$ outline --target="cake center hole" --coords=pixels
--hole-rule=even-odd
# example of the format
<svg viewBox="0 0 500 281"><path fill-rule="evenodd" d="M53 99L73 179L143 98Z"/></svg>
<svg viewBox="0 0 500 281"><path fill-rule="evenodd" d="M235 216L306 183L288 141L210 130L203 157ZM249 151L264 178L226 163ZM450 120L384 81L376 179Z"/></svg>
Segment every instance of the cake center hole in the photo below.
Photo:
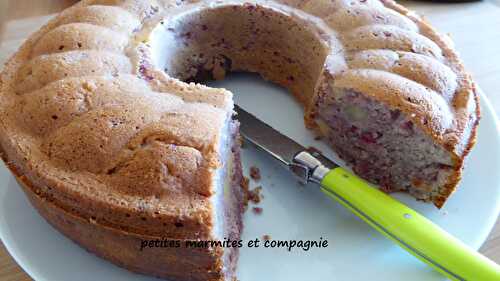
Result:
<svg viewBox="0 0 500 281"><path fill-rule="evenodd" d="M242 6L226 4L214 8L189 11L173 18L165 18L157 29L153 42L154 58L156 66L171 76L187 82L204 82L223 79L230 72L251 72L260 74L263 78L278 84L292 92L300 101L307 102L311 96L329 51L328 44L321 38L319 29L299 16L291 16L292 12L258 5L248 4Z"/></svg>

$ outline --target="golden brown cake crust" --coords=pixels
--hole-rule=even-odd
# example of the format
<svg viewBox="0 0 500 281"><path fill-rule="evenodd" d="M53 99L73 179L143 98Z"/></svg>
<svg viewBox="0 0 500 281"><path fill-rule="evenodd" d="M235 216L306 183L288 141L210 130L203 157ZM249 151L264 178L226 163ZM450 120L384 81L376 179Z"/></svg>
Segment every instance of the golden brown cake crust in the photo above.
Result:
<svg viewBox="0 0 500 281"><path fill-rule="evenodd" d="M113 237L119 237L115 246L130 250L139 237L165 237L179 239L212 239L214 224L210 199L214 192L212 179L221 162L218 155L225 125L232 112L232 95L228 91L182 82L155 68L148 44L150 26L183 11L210 11L207 1L190 1L84 0L63 12L31 36L6 64L0 78L0 145L3 159L14 172L32 202L46 219L67 235L92 251L128 268L160 276L170 274L144 264L151 257L143 257L144 261L132 260L125 250L114 256L112 248L98 248L99 243L112 243ZM341 88L357 90L401 109L437 143L451 153L455 169L438 196L432 199L437 207L441 207L460 179L464 159L474 143L480 113L476 89L449 41L416 15L391 0L344 1L316 0L236 1L216 1L218 6L233 6L261 12L264 19L269 10L295 28L310 30L315 49L330 47L325 66L313 64L319 62L322 52L305 69L323 69L327 74L327 82ZM293 66L292 58L281 58L286 69L295 71L299 76L282 76L270 66L259 66L242 58L233 62L234 69L255 71L266 69L265 77L288 87L307 108L306 121L313 128L315 111L314 80L309 76L307 86L290 82L299 80L301 67ZM218 272L212 280L221 280L219 261L207 260ZM180 253L164 253L167 260ZM212 256L211 253L191 253ZM185 278L179 270L179 279Z"/></svg>
<svg viewBox="0 0 500 281"><path fill-rule="evenodd" d="M222 266L218 257L222 255L220 249L190 248L190 249L170 247L158 248L141 248L143 241L152 241L165 239L165 237L159 237L135 234L99 224L94 221L88 221L79 216L59 208L51 202L51 198L45 198L33 192L34 188L25 177L19 175L16 179L31 203L36 209L50 224L72 240L93 253L133 272L151 275L162 278L167 277L171 280L214 281L222 279L220 274ZM187 241L181 239L181 244ZM10 170L15 174L14 168Z"/></svg>
<svg viewBox="0 0 500 281"><path fill-rule="evenodd" d="M75 62L74 51L49 55L49 59L54 56L66 56L55 58L45 65L36 60L44 59L46 55L36 56L34 60L26 62L44 39L54 27L59 25L59 18L65 19L67 15L85 6L85 1L65 11L32 36L7 63L2 74L2 93L12 93L1 97L3 103L11 105L2 108L2 147L6 148L6 156L47 196L52 196L59 207L89 219L93 217L103 224L141 234L162 235L174 238L210 238L211 228L211 207L207 198L212 192L211 174L219 164L217 153L221 127L230 113L230 93L222 90L214 90L218 96L226 96L219 103L223 109L200 103L186 103L173 94L156 94L140 79L127 73L132 72L130 60L122 55L109 54L107 50L77 51L77 58L84 57L89 63ZM134 163L136 157L147 157L147 151L155 151L149 155L152 161L134 171L143 173L134 184L133 175L128 175L129 186L140 186L147 177L148 189L128 191L126 186L117 179L128 171L119 167ZM178 171L172 170L166 179L156 172L153 163L158 164L163 161L170 162ZM25 83L17 83L24 75L26 65L40 68L40 75L35 71L28 72L37 78ZM124 57L125 70L115 66L109 57ZM167 191L164 187L173 188L178 184L177 191ZM59 66L51 73L46 72L54 65ZM100 55L109 61L100 61ZM182 222L183 228L174 226ZM184 203L192 207L186 210ZM66 100L59 99L66 94ZM77 78L80 73L85 78ZM198 88L194 85L185 88ZM133 103L135 108L127 107ZM62 95L53 95L57 91ZM166 153L163 159L158 157ZM131 100L126 101L127 94Z"/></svg>

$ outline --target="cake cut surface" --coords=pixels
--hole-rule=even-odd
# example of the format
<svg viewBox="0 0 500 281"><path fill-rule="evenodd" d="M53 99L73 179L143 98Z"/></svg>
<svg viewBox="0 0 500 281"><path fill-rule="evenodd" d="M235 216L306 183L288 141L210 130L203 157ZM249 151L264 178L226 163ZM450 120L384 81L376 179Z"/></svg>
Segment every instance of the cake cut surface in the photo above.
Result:
<svg viewBox="0 0 500 281"><path fill-rule="evenodd" d="M128 269L173 280L234 280L238 255L237 248L210 247L205 249L176 248L140 249L141 241L159 239L187 241L239 239L242 227L243 196L239 187L242 178L237 125L231 118L233 113L232 94L226 90L210 88L194 82L223 78L230 71L257 72L264 78L287 88L304 107L306 126L320 134L357 174L389 191L401 190L441 207L459 183L465 157L474 144L479 115L478 98L471 78L465 71L448 38L439 34L418 16L390 0L259 0L185 1L163 0L85 0L64 11L31 36L6 64L0 78L0 142L2 157L16 176L31 202L54 227L90 251Z"/></svg>

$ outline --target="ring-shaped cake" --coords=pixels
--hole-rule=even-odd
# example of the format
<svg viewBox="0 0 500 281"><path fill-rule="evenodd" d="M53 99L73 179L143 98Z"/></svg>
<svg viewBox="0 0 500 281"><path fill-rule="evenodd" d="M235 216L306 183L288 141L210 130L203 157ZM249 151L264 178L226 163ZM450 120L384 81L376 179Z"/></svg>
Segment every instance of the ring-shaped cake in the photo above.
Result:
<svg viewBox="0 0 500 281"><path fill-rule="evenodd" d="M7 63L1 76L0 115L0 142L3 158L40 214L57 229L90 251L130 270L176 280L233 280L238 256L237 248L208 247L202 248L170 247L158 249L141 249L141 241L168 239L187 241L240 239L244 195L239 187L242 176L239 154L238 123L232 120L233 100L230 91L211 88L196 83L211 79L222 79L230 71L257 72L264 78L287 88L304 107L306 126L324 137L334 150L357 174L389 191L407 191L418 199L432 202L440 208L459 182L464 159L474 143L479 116L478 98L471 78L465 71L449 39L439 34L418 16L392 1L386 0L279 0L274 1L84 0L63 12L30 37Z"/></svg>

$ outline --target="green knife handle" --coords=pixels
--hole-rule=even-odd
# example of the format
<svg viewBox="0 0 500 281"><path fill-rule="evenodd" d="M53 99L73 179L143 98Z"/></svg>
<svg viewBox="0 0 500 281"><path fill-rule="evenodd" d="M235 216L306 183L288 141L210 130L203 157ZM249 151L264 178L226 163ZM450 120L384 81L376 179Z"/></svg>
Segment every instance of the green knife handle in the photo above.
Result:
<svg viewBox="0 0 500 281"><path fill-rule="evenodd" d="M500 266L467 246L432 222L393 198L373 187L368 183L344 169L339 167L329 171L321 181L322 190L328 195L349 209L385 236L396 242L403 248L447 277L453 280L467 280L496 281L500 280Z"/></svg>

